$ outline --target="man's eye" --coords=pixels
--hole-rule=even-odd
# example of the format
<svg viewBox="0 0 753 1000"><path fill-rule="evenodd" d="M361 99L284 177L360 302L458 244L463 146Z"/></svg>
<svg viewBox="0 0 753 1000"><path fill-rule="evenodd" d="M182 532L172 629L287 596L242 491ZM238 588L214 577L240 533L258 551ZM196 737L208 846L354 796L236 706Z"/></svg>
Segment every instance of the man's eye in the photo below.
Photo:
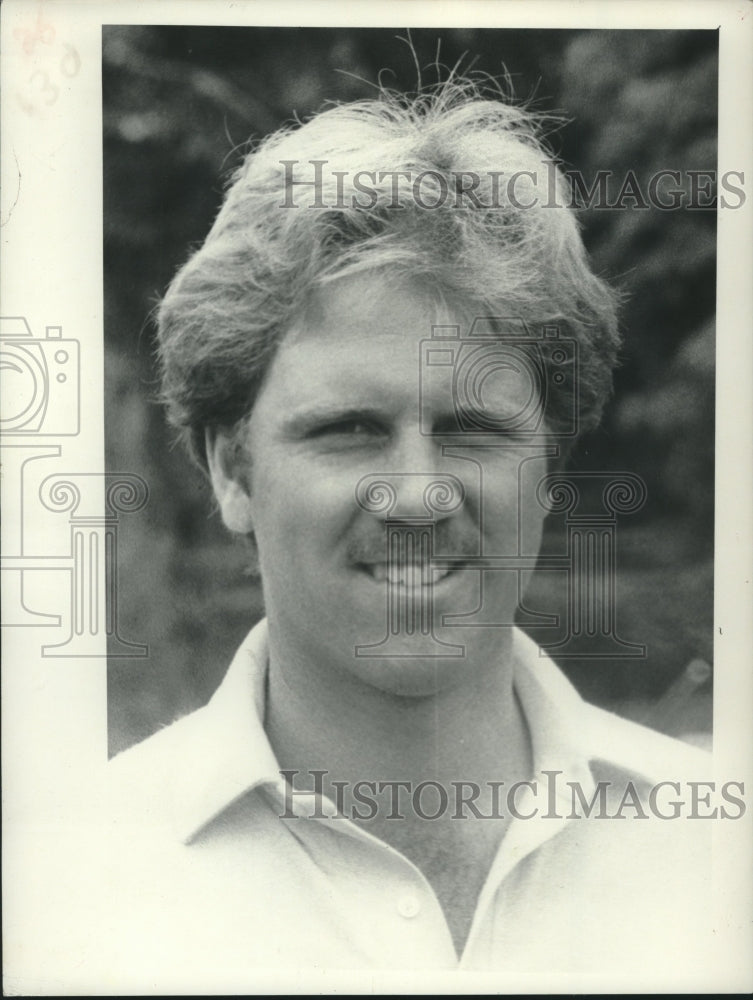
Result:
<svg viewBox="0 0 753 1000"><path fill-rule="evenodd" d="M385 432L374 424L363 420L351 419L344 419L330 422L314 430L311 436L320 438L337 437L356 439L371 437L379 437Z"/></svg>

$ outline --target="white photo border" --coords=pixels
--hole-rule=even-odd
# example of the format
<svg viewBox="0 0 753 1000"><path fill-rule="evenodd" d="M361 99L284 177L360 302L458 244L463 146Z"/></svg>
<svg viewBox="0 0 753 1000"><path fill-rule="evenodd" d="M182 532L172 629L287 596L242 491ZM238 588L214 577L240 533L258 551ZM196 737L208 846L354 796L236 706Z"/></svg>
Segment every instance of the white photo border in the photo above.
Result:
<svg viewBox="0 0 753 1000"><path fill-rule="evenodd" d="M101 29L103 24L354 25L629 28L702 28L719 30L719 171L745 171L746 204L718 215L714 761L718 780L744 780L748 790L753 787L753 621L750 613L753 572L753 283L753 160L753 6L744 2L541 2L392 0L381 4L313 2L229 2L213 0L99 0L6 0L2 10L2 178L0 298L3 316L24 317L35 336L56 328L79 342L80 430L64 438L58 473L100 474L86 500L95 519L105 510L104 459L102 219ZM44 877L54 877L54 857L43 856L55 839L37 840L29 831L51 831L85 821L94 805L90 787L106 761L106 650L91 657L60 659L42 657L39 628L4 629L2 697L5 862L4 897L5 990L8 995L87 992L87 985L58 982L55 969L37 968L34 938L45 911ZM714 902L719 952L706 982L656 983L649 969L619 970L611 981L535 974L505 979L479 974L260 974L248 992L286 993L373 992L508 992L749 991L753 961L749 931L753 912L753 808L739 822L714 825ZM3 552L16 552L21 530L49 534L49 523L21 509L20 491L3 477ZM41 56L24 44L40 18L55 29L55 41ZM61 559L70 541L67 534L44 539ZM70 572L62 562L46 585L55 594L55 574ZM60 446L61 439L40 440L39 448ZM92 992L119 993L100 984Z"/></svg>

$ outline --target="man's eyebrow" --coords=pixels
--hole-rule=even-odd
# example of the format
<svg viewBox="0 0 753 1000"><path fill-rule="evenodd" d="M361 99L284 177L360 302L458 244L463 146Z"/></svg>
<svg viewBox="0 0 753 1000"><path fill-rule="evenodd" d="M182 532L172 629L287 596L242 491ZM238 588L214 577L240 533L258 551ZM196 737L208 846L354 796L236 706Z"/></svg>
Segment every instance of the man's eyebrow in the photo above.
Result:
<svg viewBox="0 0 753 1000"><path fill-rule="evenodd" d="M290 437L299 437L328 423L350 420L375 421L384 422L384 415L379 409L356 404L344 403L328 405L313 405L295 411L284 418L281 425L283 434Z"/></svg>

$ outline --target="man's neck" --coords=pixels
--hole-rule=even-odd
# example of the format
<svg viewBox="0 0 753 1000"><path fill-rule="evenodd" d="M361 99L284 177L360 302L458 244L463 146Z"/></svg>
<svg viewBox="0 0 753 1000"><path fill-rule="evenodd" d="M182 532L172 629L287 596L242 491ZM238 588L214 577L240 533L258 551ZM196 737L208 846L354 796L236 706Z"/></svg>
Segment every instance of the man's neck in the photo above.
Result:
<svg viewBox="0 0 753 1000"><path fill-rule="evenodd" d="M288 650L281 651L271 648L266 730L282 769L325 771L325 790L332 788L332 781L346 782L351 786L360 781L434 781L450 790L451 783L464 781L484 785L493 780L507 783L531 777L530 747L526 724L513 690L511 652L497 658L497 662L463 663L463 682L428 696L404 697L377 690L344 671L317 668Z"/></svg>
<svg viewBox="0 0 753 1000"><path fill-rule="evenodd" d="M427 697L400 697L379 691L344 672L325 670L271 650L266 729L281 769L298 771L299 792L316 786L310 771L324 771L323 790L348 818L401 853L423 872L442 906L458 956L463 953L481 891L510 819L500 809L500 787L532 776L529 732L512 684L512 659L509 644L506 655L488 655L485 663L465 661L463 682ZM354 794L354 788L364 782L377 808L375 812ZM436 783L424 798L420 791L424 782Z"/></svg>

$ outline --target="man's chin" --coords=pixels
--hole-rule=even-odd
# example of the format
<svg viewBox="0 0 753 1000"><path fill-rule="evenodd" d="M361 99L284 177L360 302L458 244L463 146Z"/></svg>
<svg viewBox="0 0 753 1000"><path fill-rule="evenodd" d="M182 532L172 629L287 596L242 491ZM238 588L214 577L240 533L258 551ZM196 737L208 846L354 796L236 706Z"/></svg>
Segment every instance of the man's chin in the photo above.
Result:
<svg viewBox="0 0 753 1000"><path fill-rule="evenodd" d="M396 651L388 655L356 655L348 666L348 672L364 685L388 695L403 698L414 699L431 697L461 685L468 677L469 665L465 656L403 655Z"/></svg>

